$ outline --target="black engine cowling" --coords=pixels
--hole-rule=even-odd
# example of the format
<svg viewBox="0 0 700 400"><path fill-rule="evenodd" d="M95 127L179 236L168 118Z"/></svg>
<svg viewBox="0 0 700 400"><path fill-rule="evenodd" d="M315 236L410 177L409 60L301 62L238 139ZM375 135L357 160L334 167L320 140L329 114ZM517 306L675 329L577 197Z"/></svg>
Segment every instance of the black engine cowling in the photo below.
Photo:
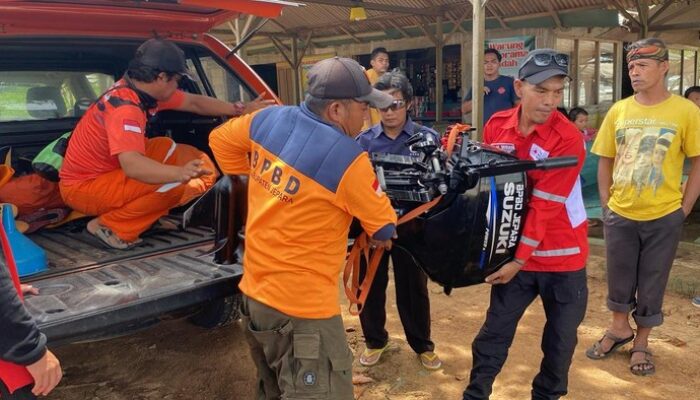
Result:
<svg viewBox="0 0 700 400"><path fill-rule="evenodd" d="M419 158L375 153L370 155L380 183L390 199L399 216L441 195L441 200L426 213L399 226L394 246L405 249L432 280L444 286L446 291L483 282L484 278L512 259L521 235L527 204L527 183L526 170L556 168L576 165L576 158L561 158L538 161L520 160L496 148L466 140L456 147L451 158L435 143L418 133L407 142L416 151L423 154Z"/></svg>

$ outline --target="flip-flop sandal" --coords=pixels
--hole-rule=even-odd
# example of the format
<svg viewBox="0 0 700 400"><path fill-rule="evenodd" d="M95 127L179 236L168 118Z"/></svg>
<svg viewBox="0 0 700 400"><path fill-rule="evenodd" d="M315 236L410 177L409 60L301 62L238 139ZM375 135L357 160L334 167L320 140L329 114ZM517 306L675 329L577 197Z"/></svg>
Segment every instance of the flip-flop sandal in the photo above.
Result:
<svg viewBox="0 0 700 400"><path fill-rule="evenodd" d="M440 369L442 365L442 362L438 356L438 355L431 351L427 351L420 354L419 356L422 366L427 369L432 371Z"/></svg>
<svg viewBox="0 0 700 400"><path fill-rule="evenodd" d="M54 208L56 209L41 210L22 216L18 219L25 222L29 225L26 233L32 233L44 227L61 222L68 214L70 210L66 208Z"/></svg>
<svg viewBox="0 0 700 400"><path fill-rule="evenodd" d="M87 231L91 234L101 240L101 242L109 248L113 249L124 250L128 250L133 248L139 245L142 241L141 239L131 242L127 242L121 239L110 230L110 229L103 226L99 226L94 232Z"/></svg>
<svg viewBox="0 0 700 400"><path fill-rule="evenodd" d="M639 376L647 376L655 374L655 365L652 359L653 354L645 348L634 348L630 350L630 355L640 352L645 354L644 359L639 361L634 362L630 361L630 365L629 367L632 374Z"/></svg>
<svg viewBox="0 0 700 400"><path fill-rule="evenodd" d="M634 334L626 338L620 338L613 334L609 331L606 331L603 337L598 341L594 343L591 347L586 350L586 356L591 359L596 360L603 359L607 357L616 350L622 346L630 342L634 339ZM614 342L611 348L607 351L602 351L602 342L606 337Z"/></svg>
<svg viewBox="0 0 700 400"><path fill-rule="evenodd" d="M360 364L367 367L375 365L380 361L382 355L388 348L389 344L387 343L384 347L376 349L365 348L359 359Z"/></svg>

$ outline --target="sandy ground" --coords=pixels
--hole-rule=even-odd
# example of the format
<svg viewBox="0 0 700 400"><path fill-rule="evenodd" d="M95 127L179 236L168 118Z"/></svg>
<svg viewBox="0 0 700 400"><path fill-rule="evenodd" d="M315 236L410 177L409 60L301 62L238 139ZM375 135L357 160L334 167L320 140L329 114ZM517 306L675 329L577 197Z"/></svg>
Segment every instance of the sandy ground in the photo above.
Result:
<svg viewBox="0 0 700 400"><path fill-rule="evenodd" d="M214 331L204 331L183 321L169 321L141 333L108 341L70 345L56 350L65 368L65 379L49 398L55 400L83 400L230 399L253 400L255 369L249 356L239 323ZM601 248L594 248L589 265L589 303L587 315L579 330L579 341L570 374L569 399L698 399L700 391L700 309L694 308L686 297L671 293L667 294L664 308L665 324L652 333L651 349L655 354L657 373L651 377L635 377L628 371L628 354L624 350L603 361L591 361L584 356L585 348L600 337L609 319L605 304L606 289ZM361 400L384 399L396 400L459 399L467 381L471 364L470 343L484 320L489 288L485 285L455 290L451 296L445 296L437 285L431 284L433 331L436 350L445 363L442 370L430 373L423 369L405 341L393 300L393 288L388 289L391 295L387 321L393 347L377 366L367 369L356 364L354 373L372 378L373 382L356 386L356 397ZM539 346L544 319L541 303L537 300L529 309L520 324L508 361L496 381L492 400L528 399L531 381L538 371L541 354ZM357 356L364 348L358 319L344 314L349 344ZM679 253L685 274L700 276L699 249Z"/></svg>

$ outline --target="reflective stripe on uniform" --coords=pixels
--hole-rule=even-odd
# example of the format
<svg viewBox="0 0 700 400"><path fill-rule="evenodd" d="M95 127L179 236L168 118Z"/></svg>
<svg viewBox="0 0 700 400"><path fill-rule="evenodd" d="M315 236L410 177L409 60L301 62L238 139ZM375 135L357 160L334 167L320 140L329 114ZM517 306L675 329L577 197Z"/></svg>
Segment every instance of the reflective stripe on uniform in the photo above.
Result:
<svg viewBox="0 0 700 400"><path fill-rule="evenodd" d="M536 247L538 246L540 242L530 238L523 235L521 238L521 242L527 245L532 247Z"/></svg>
<svg viewBox="0 0 700 400"><path fill-rule="evenodd" d="M550 257L565 256L579 254L581 253L581 249L577 246L578 247L564 248L560 249L544 250L537 250L533 252L533 256L546 257Z"/></svg>
<svg viewBox="0 0 700 400"><path fill-rule="evenodd" d="M166 162L175 151L177 146L176 142L173 141L163 161L163 163Z"/></svg>
<svg viewBox="0 0 700 400"><path fill-rule="evenodd" d="M566 197L553 194L542 191L538 189L533 189L532 195L546 200L549 200L561 203L565 203L567 199L566 198Z"/></svg>
<svg viewBox="0 0 700 400"><path fill-rule="evenodd" d="M178 182L173 182L175 183L170 183L162 185L161 187L156 190L156 192L160 193L164 193L180 185L182 183Z"/></svg>

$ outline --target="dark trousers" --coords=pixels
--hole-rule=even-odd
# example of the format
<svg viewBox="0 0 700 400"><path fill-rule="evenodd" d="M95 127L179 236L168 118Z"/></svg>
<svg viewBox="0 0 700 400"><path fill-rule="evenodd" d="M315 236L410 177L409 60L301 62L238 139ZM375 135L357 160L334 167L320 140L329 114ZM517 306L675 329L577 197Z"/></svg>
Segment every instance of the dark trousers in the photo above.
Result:
<svg viewBox="0 0 700 400"><path fill-rule="evenodd" d="M5 400L36 400L37 398L32 392L33 384L18 389L12 394L9 393L9 389L5 386L4 382L0 381L0 399Z"/></svg>
<svg viewBox="0 0 700 400"><path fill-rule="evenodd" d="M577 340L577 329L584 317L587 303L587 295L586 270L555 273L520 271L508 284L492 286L490 304L485 322L472 344L473 365L470 376L470 382L464 393L463 400L488 399L492 391L493 382L506 360L519 321L527 308L538 295L542 298L546 319L541 344L541 349L544 355L539 372L533 381L532 399L558 399L567 393L568 373Z"/></svg>
<svg viewBox="0 0 700 400"><path fill-rule="evenodd" d="M608 280L608 308L613 312L627 313L631 311L637 326L650 328L660 326L663 321L662 305L666 287L681 235L685 214L681 208L658 219L647 221L637 221L628 219L608 209L604 216Z"/></svg>
<svg viewBox="0 0 700 400"><path fill-rule="evenodd" d="M369 293L360 316L361 325L365 338L366 346L371 349L383 348L388 343L388 334L385 329L386 317L386 291L388 284L388 270L389 256L391 256L394 273L397 306L401 322L409 345L417 354L434 350L434 344L430 339L430 306L427 285L427 276L415 263L411 256L407 252L395 246L390 253L385 253L380 263ZM364 279L365 267L364 258L361 265L360 279Z"/></svg>

